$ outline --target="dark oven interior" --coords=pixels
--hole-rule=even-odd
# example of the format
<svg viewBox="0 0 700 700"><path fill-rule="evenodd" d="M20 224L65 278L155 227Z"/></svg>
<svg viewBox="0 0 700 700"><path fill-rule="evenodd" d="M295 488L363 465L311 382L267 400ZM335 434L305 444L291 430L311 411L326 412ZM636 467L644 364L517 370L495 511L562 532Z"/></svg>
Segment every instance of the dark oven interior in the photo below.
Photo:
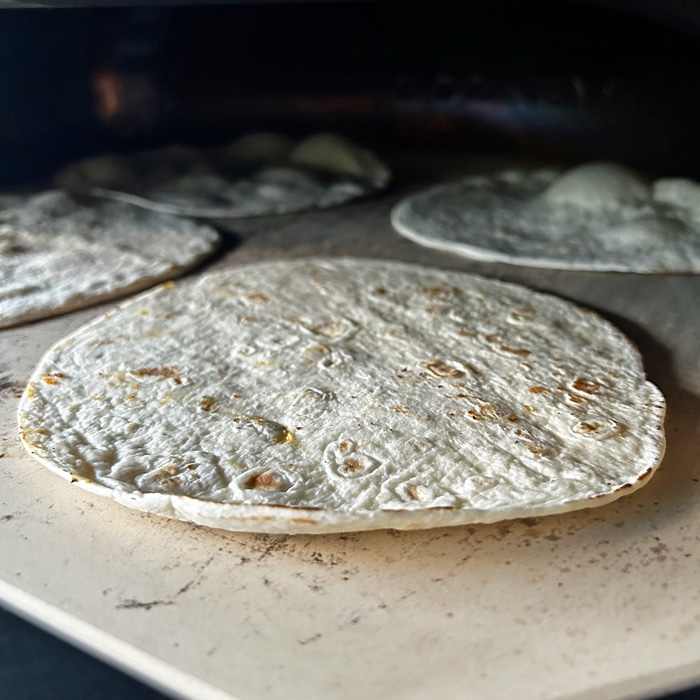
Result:
<svg viewBox="0 0 700 700"><path fill-rule="evenodd" d="M316 130L335 130L358 138L383 151L425 148L525 154L570 159L613 158L653 172L700 175L692 144L700 111L700 86L695 78L700 51L700 20L691 2L559 2L470 3L467 9L440 0L429 4L410 2L247 3L223 5L73 7L58 9L7 9L0 23L0 179L5 187L46 180L67 161L106 151L123 151L175 142L210 145L252 130L273 129L301 135Z"/></svg>

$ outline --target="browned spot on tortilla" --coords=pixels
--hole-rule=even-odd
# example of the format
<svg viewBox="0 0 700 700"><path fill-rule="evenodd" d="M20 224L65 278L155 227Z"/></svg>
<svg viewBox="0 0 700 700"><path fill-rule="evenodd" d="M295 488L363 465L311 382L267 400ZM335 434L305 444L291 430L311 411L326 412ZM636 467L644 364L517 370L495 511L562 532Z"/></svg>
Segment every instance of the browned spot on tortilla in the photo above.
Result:
<svg viewBox="0 0 700 700"><path fill-rule="evenodd" d="M587 401L584 397L580 397L575 395L568 395L568 400L574 403L583 403Z"/></svg>
<svg viewBox="0 0 700 700"><path fill-rule="evenodd" d="M420 291L425 295L431 297L458 295L462 292L460 289L456 287L447 288L441 287L422 287Z"/></svg>
<svg viewBox="0 0 700 700"><path fill-rule="evenodd" d="M464 337L472 337L475 335L474 334L464 329L458 329L457 334Z"/></svg>
<svg viewBox="0 0 700 700"><path fill-rule="evenodd" d="M292 522L300 524L306 524L317 525L318 521L313 519L307 518L292 518L291 521Z"/></svg>
<svg viewBox="0 0 700 700"><path fill-rule="evenodd" d="M319 334L329 338L335 338L341 335L345 329L345 327L342 321L328 321L330 322L323 323L313 327L312 330Z"/></svg>
<svg viewBox="0 0 700 700"><path fill-rule="evenodd" d="M180 478L176 476L171 476L173 477L169 477L162 480L162 483L166 485L178 485L182 482Z"/></svg>
<svg viewBox="0 0 700 700"><path fill-rule="evenodd" d="M598 390L602 385L598 382L581 377L577 377L572 383L572 387L574 390L593 395L599 394Z"/></svg>
<svg viewBox="0 0 700 700"><path fill-rule="evenodd" d="M415 500L421 500L419 487L413 484L409 484L406 488L406 492L409 497Z"/></svg>
<svg viewBox="0 0 700 700"><path fill-rule="evenodd" d="M152 367L140 368L132 372L140 377L147 376L156 376L164 378L172 378L176 384L181 384L181 378L180 371L177 367L170 365L171 366L159 367Z"/></svg>
<svg viewBox="0 0 700 700"><path fill-rule="evenodd" d="M266 294L262 293L254 293L247 295L247 299L251 301L255 301L263 303L267 303L271 300Z"/></svg>
<svg viewBox="0 0 700 700"><path fill-rule="evenodd" d="M295 442L295 437L292 431L284 426L280 426L281 430L275 435L274 442L277 444L289 444Z"/></svg>
<svg viewBox="0 0 700 700"><path fill-rule="evenodd" d="M166 289L171 289L175 287L176 283L173 281L167 281L161 285L161 288Z"/></svg>
<svg viewBox="0 0 700 700"><path fill-rule="evenodd" d="M521 348L512 348L508 346L502 344L498 347L501 351L516 355L522 356L526 356L530 354L529 350Z"/></svg>
<svg viewBox="0 0 700 700"><path fill-rule="evenodd" d="M349 473L354 473L363 470L366 466L364 461L360 459L348 458L344 460L343 465L345 467L345 471Z"/></svg>
<svg viewBox="0 0 700 700"><path fill-rule="evenodd" d="M263 473L251 475L246 481L244 485L246 489L266 490L271 491L280 489L281 484L279 480L274 474L267 472L263 472Z"/></svg>
<svg viewBox="0 0 700 700"><path fill-rule="evenodd" d="M488 403L485 403L479 406L479 410L469 409L466 413L476 420L489 419L496 419L502 417L502 412L492 404Z"/></svg>
<svg viewBox="0 0 700 700"><path fill-rule="evenodd" d="M59 384L59 380L64 379L65 375L60 372L54 372L50 374L46 374L42 376L42 380L46 383L51 385L55 385Z"/></svg>
<svg viewBox="0 0 700 700"><path fill-rule="evenodd" d="M499 337L495 334L486 334L485 336L484 334L484 339L488 342L492 343L499 342Z"/></svg>
<svg viewBox="0 0 700 700"><path fill-rule="evenodd" d="M638 477L638 481L641 481L649 477L653 471L651 467L650 467Z"/></svg>
<svg viewBox="0 0 700 700"><path fill-rule="evenodd" d="M252 315L247 315L243 317L243 320L247 322L254 323L261 322L262 319L256 316Z"/></svg>
<svg viewBox="0 0 700 700"><path fill-rule="evenodd" d="M537 315L534 309L530 307L522 307L511 312L511 317L516 320L529 320L533 319Z"/></svg>
<svg viewBox="0 0 700 700"><path fill-rule="evenodd" d="M596 432L601 428L601 424L596 422L580 422L575 428L574 426L574 431L581 434L590 434Z"/></svg>
<svg viewBox="0 0 700 700"><path fill-rule="evenodd" d="M326 346L322 345L314 345L306 348L304 352L312 352L322 354L328 353L330 349Z"/></svg>
<svg viewBox="0 0 700 700"><path fill-rule="evenodd" d="M349 452L352 447L352 443L348 440L342 440L339 445L339 448L341 452Z"/></svg>
<svg viewBox="0 0 700 700"><path fill-rule="evenodd" d="M464 371L450 365L439 359L436 358L424 361L419 363L422 368L427 369L430 373L439 378L456 378L465 375Z"/></svg>
<svg viewBox="0 0 700 700"><path fill-rule="evenodd" d="M544 454L544 449L534 444L530 443L528 445L527 443L527 448L531 453L539 455Z"/></svg>
<svg viewBox="0 0 700 700"><path fill-rule="evenodd" d="M633 485L629 483L628 483L619 487L614 491L615 493L631 488Z"/></svg>
<svg viewBox="0 0 700 700"><path fill-rule="evenodd" d="M388 290L382 287L375 289L373 292L374 295L379 296L385 296L389 294Z"/></svg>
<svg viewBox="0 0 700 700"><path fill-rule="evenodd" d="M214 398L210 396L204 396L199 402L199 408L204 411L208 412L211 411L214 406L215 402Z"/></svg>
<svg viewBox="0 0 700 700"><path fill-rule="evenodd" d="M394 405L396 406L390 406L389 409L398 413L406 414L410 413L410 409L408 407L404 406Z"/></svg>
<svg viewBox="0 0 700 700"><path fill-rule="evenodd" d="M548 389L544 387L540 386L533 386L529 388L529 392L535 394L540 394L548 391Z"/></svg>
<svg viewBox="0 0 700 700"><path fill-rule="evenodd" d="M510 422L518 422L519 420L520 419L516 416L514 415L510 415L505 418Z"/></svg>

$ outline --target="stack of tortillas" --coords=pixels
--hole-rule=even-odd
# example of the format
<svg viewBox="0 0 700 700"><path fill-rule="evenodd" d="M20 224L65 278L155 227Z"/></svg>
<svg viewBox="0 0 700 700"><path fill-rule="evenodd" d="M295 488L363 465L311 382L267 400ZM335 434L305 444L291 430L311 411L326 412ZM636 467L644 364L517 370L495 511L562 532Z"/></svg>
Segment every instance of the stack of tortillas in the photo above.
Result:
<svg viewBox="0 0 700 700"><path fill-rule="evenodd" d="M81 204L60 191L49 191L30 196L0 196L0 327L6 327L63 313L141 290L163 280L171 278L194 266L215 250L220 237L212 227L118 203Z"/></svg>
<svg viewBox="0 0 700 700"><path fill-rule="evenodd" d="M246 136L225 147L202 149L178 146L126 156L109 155L80 162L69 167L57 176L57 183L70 191L85 192L170 214L206 218L234 218L294 212L315 208L332 207L380 190L389 183L390 173L384 164L369 151L341 137L331 134L317 134L297 143L278 133L259 133Z"/></svg>
<svg viewBox="0 0 700 700"><path fill-rule="evenodd" d="M242 266L178 285L169 283L126 303L58 343L46 354L30 381L20 408L20 424L25 447L46 466L83 487L137 509L220 528L275 532L325 532L382 528L422 528L556 513L607 503L645 484L662 458L664 401L657 387L646 381L638 352L620 332L598 316L552 296L466 274L372 260L310 259Z"/></svg>
<svg viewBox="0 0 700 700"><path fill-rule="evenodd" d="M490 175L468 177L455 183L437 186L409 197L397 205L392 214L393 225L399 233L422 245L480 260L559 269L658 273L673 272L700 273L700 184L687 179L667 178L651 182L641 175L621 166L608 163L592 163L561 173L551 170L509 170Z"/></svg>

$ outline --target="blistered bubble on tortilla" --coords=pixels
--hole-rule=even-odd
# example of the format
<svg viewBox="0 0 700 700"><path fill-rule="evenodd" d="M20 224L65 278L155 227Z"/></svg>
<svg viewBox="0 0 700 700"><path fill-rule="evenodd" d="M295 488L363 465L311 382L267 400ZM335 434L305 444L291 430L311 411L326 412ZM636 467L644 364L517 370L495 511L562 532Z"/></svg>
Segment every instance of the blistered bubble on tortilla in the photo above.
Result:
<svg viewBox="0 0 700 700"><path fill-rule="evenodd" d="M622 205L641 204L650 198L651 188L644 178L628 169L612 163L591 163L574 168L555 180L541 196L543 201L553 206L566 205L592 210L610 208Z"/></svg>

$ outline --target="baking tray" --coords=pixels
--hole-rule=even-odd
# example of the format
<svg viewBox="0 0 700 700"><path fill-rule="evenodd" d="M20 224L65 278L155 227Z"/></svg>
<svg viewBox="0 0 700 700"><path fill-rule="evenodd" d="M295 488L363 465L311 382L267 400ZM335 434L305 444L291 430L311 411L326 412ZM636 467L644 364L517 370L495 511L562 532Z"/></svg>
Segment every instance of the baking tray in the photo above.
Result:
<svg viewBox="0 0 700 700"><path fill-rule="evenodd" d="M475 272L553 292L603 313L639 345L649 377L667 397L667 456L649 486L608 506L568 514L483 525L408 532L390 531L320 536L279 536L227 533L135 512L81 490L49 472L25 454L16 436L15 417L19 396L35 364L52 343L102 312L106 306L0 332L0 601L36 623L177 697L205 699L349 698L640 698L700 681L700 315L700 276L651 276L547 271L473 262L421 248L397 236L389 227L389 208L412 186L404 182L384 197L324 212L221 223L232 235L224 251L207 269L255 261L322 254L397 259ZM403 172L424 173L412 185L427 184L426 175L454 174L449 160L408 161Z"/></svg>

